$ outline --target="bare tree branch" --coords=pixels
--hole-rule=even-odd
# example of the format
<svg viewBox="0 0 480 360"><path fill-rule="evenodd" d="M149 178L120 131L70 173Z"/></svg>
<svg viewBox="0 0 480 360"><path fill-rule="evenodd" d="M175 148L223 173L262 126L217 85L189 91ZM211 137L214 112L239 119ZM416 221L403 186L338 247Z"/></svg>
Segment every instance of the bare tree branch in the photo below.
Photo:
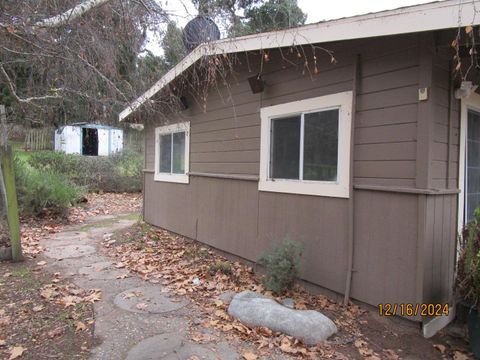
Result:
<svg viewBox="0 0 480 360"><path fill-rule="evenodd" d="M0 74L3 75L3 76L7 83L10 91L12 95L18 102L25 103L31 103L34 101L41 101L49 99L59 99L62 97L57 94L53 95L48 95L35 97L21 98L17 95L15 86L13 82L9 76L8 75L4 67L3 68L3 63L0 63ZM62 90L60 89L55 89L55 92Z"/></svg>
<svg viewBox="0 0 480 360"><path fill-rule="evenodd" d="M66 24L70 21L75 19L85 14L91 10L95 8L105 4L112 0L85 0L85 1L62 13L52 17L39 21L35 23L34 27L43 28L53 28L62 26Z"/></svg>

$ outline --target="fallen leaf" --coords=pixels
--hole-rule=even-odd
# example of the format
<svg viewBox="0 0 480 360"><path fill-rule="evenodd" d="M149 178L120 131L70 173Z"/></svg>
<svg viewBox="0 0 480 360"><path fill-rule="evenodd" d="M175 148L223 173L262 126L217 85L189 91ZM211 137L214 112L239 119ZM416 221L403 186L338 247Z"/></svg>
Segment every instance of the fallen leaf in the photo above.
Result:
<svg viewBox="0 0 480 360"><path fill-rule="evenodd" d="M292 343L291 342L288 338L284 337L281 341L280 350L283 352L291 354L296 354L297 352L297 350L292 347Z"/></svg>
<svg viewBox="0 0 480 360"><path fill-rule="evenodd" d="M446 350L446 346L445 346L441 344L436 344L432 346L442 354L444 354Z"/></svg>
<svg viewBox="0 0 480 360"><path fill-rule="evenodd" d="M12 360L21 357L23 354L27 349L22 347L23 346L14 346L10 351L10 355L9 360Z"/></svg>
<svg viewBox="0 0 480 360"><path fill-rule="evenodd" d="M76 332L81 331L83 331L87 329L87 327L83 322L79 321L78 320L75 324L76 328Z"/></svg>
<svg viewBox="0 0 480 360"><path fill-rule="evenodd" d="M39 312L43 310L44 308L44 306L42 305L36 305L38 306L34 306L32 310L35 312Z"/></svg>
<svg viewBox="0 0 480 360"><path fill-rule="evenodd" d="M467 360L471 359L468 355L459 351L455 351L453 359L456 360Z"/></svg>
<svg viewBox="0 0 480 360"><path fill-rule="evenodd" d="M55 291L56 290L49 288L45 288L47 289L43 289L40 294L44 299L49 300L53 298L59 294Z"/></svg>
<svg viewBox="0 0 480 360"><path fill-rule="evenodd" d="M43 266L47 264L47 262L45 261L39 261L41 262L37 262L38 267L39 266Z"/></svg>
<svg viewBox="0 0 480 360"><path fill-rule="evenodd" d="M58 300L58 302L66 307L75 306L76 304L80 303L82 299L80 297L76 296L68 295Z"/></svg>
<svg viewBox="0 0 480 360"><path fill-rule="evenodd" d="M90 294L84 298L85 300L85 301L93 303L97 301L100 301L102 297L102 293L100 289L92 289L88 291Z"/></svg>
<svg viewBox="0 0 480 360"><path fill-rule="evenodd" d="M148 304L144 303L138 303L136 306L136 308L143 311L144 310L148 307Z"/></svg>
<svg viewBox="0 0 480 360"><path fill-rule="evenodd" d="M391 360L399 360L400 358L396 353L394 350L390 349L384 349L383 352L385 356L386 359Z"/></svg>
<svg viewBox="0 0 480 360"><path fill-rule="evenodd" d="M64 327L62 326L60 326L48 332L47 335L50 338L54 338L63 334L64 332Z"/></svg>
<svg viewBox="0 0 480 360"><path fill-rule="evenodd" d="M0 339L0 347L6 346L6 341L2 339L1 341Z"/></svg>
<svg viewBox="0 0 480 360"><path fill-rule="evenodd" d="M258 357L254 353L250 351L247 351L242 354L243 358L243 359L248 360L256 360Z"/></svg>

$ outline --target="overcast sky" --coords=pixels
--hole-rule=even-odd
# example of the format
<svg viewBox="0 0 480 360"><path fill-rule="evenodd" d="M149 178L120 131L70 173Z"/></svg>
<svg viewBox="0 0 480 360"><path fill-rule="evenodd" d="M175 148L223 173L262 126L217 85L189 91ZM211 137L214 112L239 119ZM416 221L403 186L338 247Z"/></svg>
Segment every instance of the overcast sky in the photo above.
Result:
<svg viewBox="0 0 480 360"><path fill-rule="evenodd" d="M317 0L298 0L298 5L308 16L307 23L319 22L319 21L346 17L373 12L395 9L401 7L431 2L431 0L384 0L380 1L356 0L337 0L331 1Z"/></svg>
<svg viewBox="0 0 480 360"><path fill-rule="evenodd" d="M312 23L327 20L386 10L407 6L431 2L431 0L385 0L379 1L357 0L335 0L331 1L321 0L298 0L299 7L308 15L306 23ZM187 22L195 16L197 12L190 0L157 0L162 6L180 26L184 27ZM155 45L160 41L152 38L147 48L159 54L159 47Z"/></svg>
<svg viewBox="0 0 480 360"><path fill-rule="evenodd" d="M400 7L431 2L431 0L384 0L380 1L356 0L336 0L332 1L318 0L298 0L298 5L308 16L307 23L311 23L326 20L385 10L394 9ZM159 0L163 7L176 18L179 25L183 26L191 18L196 15L196 11L190 0Z"/></svg>

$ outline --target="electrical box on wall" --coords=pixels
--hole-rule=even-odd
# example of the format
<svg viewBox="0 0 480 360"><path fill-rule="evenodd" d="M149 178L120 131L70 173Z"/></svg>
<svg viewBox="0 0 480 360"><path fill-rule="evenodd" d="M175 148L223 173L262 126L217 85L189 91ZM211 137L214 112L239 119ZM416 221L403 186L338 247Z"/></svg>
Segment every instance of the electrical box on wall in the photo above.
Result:
<svg viewBox="0 0 480 360"><path fill-rule="evenodd" d="M419 88L418 91L418 100L420 101L424 101L428 100L428 88L426 87L424 88Z"/></svg>

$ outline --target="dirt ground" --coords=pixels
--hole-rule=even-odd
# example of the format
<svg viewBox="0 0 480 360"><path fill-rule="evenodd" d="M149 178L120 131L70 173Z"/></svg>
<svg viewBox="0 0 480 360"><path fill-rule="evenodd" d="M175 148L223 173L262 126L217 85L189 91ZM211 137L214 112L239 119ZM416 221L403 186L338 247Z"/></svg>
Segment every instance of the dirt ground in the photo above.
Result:
<svg viewBox="0 0 480 360"><path fill-rule="evenodd" d="M83 302L70 306L49 299L43 291L51 284L60 289L66 289L68 283L64 282L59 276L51 276L44 273L41 266L37 266L32 259L22 263L0 262L0 358L7 359L19 358L24 359L47 359L51 358L64 359L88 359L89 351L93 344L92 328L93 320L92 304ZM70 293L65 290L65 297Z"/></svg>
<svg viewBox="0 0 480 360"><path fill-rule="evenodd" d="M0 262L0 358L5 359L56 359L87 359L94 343L93 332L94 317L91 303L87 301L67 302L76 298L88 297L89 294L82 294L80 290L64 280L60 274L53 275L43 270L43 264L37 260L37 256L43 252L42 240L69 226L83 223L89 219L98 215L140 212L141 206L141 194L88 194L86 202L77 207L72 208L66 218L60 218L46 211L39 217L21 217L22 243L25 261L21 263Z"/></svg>

